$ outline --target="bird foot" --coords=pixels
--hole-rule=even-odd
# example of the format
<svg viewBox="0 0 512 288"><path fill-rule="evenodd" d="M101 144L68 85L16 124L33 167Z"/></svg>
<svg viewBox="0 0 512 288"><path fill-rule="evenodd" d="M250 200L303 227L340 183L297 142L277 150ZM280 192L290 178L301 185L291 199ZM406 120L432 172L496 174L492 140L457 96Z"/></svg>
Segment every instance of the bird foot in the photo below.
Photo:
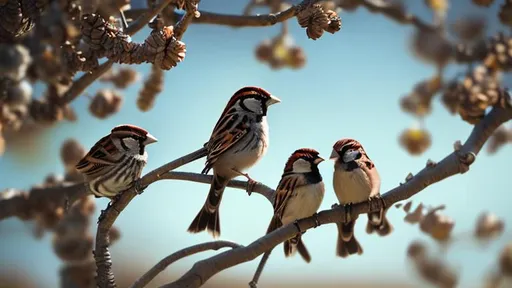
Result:
<svg viewBox="0 0 512 288"><path fill-rule="evenodd" d="M345 219L346 220L345 223L347 223L351 221L352 219L351 215L352 207L353 203L351 202L349 203L344 204Z"/></svg>
<svg viewBox="0 0 512 288"><path fill-rule="evenodd" d="M239 174L241 176L245 176L243 177L247 178L247 184L246 191L250 197L256 184L258 184L258 182L254 180L246 173L241 172L236 169L232 168L232 170Z"/></svg>
<svg viewBox="0 0 512 288"><path fill-rule="evenodd" d="M134 185L135 191L138 195L141 195L148 186L149 185L142 186L141 181L139 178L138 180L136 180Z"/></svg>
<svg viewBox="0 0 512 288"><path fill-rule="evenodd" d="M302 233L298 220L295 220L293 223L296 227L300 234L301 233Z"/></svg>
<svg viewBox="0 0 512 288"><path fill-rule="evenodd" d="M321 225L320 224L318 217L318 213L315 212L312 216L314 217L315 225L313 228L316 228Z"/></svg>

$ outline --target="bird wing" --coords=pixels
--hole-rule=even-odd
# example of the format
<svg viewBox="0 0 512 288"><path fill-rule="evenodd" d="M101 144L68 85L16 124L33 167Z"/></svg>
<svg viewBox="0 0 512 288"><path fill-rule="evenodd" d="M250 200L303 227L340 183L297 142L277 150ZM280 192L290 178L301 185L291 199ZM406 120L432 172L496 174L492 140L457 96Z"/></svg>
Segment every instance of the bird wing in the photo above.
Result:
<svg viewBox="0 0 512 288"><path fill-rule="evenodd" d="M246 117L242 117L240 120L240 114L231 113L227 113L220 118L212 133L211 137L206 146L208 150L207 161L202 173L207 174L219 157L242 139L250 130L250 126Z"/></svg>
<svg viewBox="0 0 512 288"><path fill-rule="evenodd" d="M87 177L93 177L98 174L103 172L105 168L118 164L118 157L116 157L120 152L114 144L111 139L109 134L99 140L81 160L77 163L75 167L79 172L83 174Z"/></svg>
<svg viewBox="0 0 512 288"><path fill-rule="evenodd" d="M281 179L276 190L276 194L274 204L274 213L280 220L284 214L285 209L288 203L290 198L293 197L293 191L297 188L303 185L300 177L296 174L289 175L284 175Z"/></svg>

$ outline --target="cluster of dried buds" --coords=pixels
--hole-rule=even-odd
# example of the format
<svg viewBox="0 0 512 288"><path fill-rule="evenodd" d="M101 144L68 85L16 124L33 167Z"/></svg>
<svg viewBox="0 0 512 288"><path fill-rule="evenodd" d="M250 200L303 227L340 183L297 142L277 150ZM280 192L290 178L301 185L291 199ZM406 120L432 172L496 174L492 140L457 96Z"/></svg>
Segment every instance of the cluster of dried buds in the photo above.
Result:
<svg viewBox="0 0 512 288"><path fill-rule="evenodd" d="M482 240L492 239L502 234L504 229L504 221L496 216L495 214L488 212L484 212L478 217L474 233L475 237Z"/></svg>
<svg viewBox="0 0 512 288"><path fill-rule="evenodd" d="M451 113L458 113L464 121L473 124L477 124L485 115L486 108L496 105L502 97L506 97L507 92L501 89L499 84L500 78L500 74L481 64L467 74L462 82L453 81L449 84L444 93L442 99L444 104Z"/></svg>
<svg viewBox="0 0 512 288"><path fill-rule="evenodd" d="M75 169L75 165L86 155L86 149L75 139L71 138L64 141L61 146L60 153L61 160L65 168L65 172L64 181L77 183L83 181L82 175Z"/></svg>
<svg viewBox="0 0 512 288"><path fill-rule="evenodd" d="M273 69L281 69L285 67L289 67L293 69L298 69L303 67L306 62L306 56L302 48L294 45L291 36L287 35L280 35L270 40L265 40L259 44L255 51L256 58L260 61L268 64Z"/></svg>
<svg viewBox="0 0 512 288"><path fill-rule="evenodd" d="M508 26L512 26L512 1L510 0L505 0L503 4L500 7L500 9L498 15L500 22L504 25Z"/></svg>
<svg viewBox="0 0 512 288"><path fill-rule="evenodd" d="M324 11L323 5L319 4L312 4L314 5L309 5L298 12L297 17L298 22L301 27L306 28L306 32L307 36L311 39L316 40L322 36L325 30L326 31L333 34L341 29L341 19L334 10L330 10Z"/></svg>
<svg viewBox="0 0 512 288"><path fill-rule="evenodd" d="M487 148L488 153L492 154L497 152L502 146L508 143L512 143L512 129L506 127L502 125L493 133L488 141Z"/></svg>
<svg viewBox="0 0 512 288"><path fill-rule="evenodd" d="M436 93L440 91L442 85L441 78L442 77L436 76L434 77L423 81L417 84L413 89L411 93L401 98L400 103L403 110L412 114L419 117L423 117L431 112L431 101L433 97Z"/></svg>
<svg viewBox="0 0 512 288"><path fill-rule="evenodd" d="M82 25L82 38L96 54L99 57L106 57L116 62L129 64L152 63L159 66L161 69L168 70L174 67L185 59L186 48L185 44L174 37L174 28L170 25L157 30L153 30L143 43L136 43L132 42L129 36L125 34L119 29L108 22L99 15L93 14L88 14L83 16Z"/></svg>
<svg viewBox="0 0 512 288"><path fill-rule="evenodd" d="M162 69L155 65L152 65L151 72L147 79L146 79L137 99L137 106L141 111L146 112L150 110L153 106L157 95L163 90L164 78L164 74Z"/></svg>
<svg viewBox="0 0 512 288"><path fill-rule="evenodd" d="M451 61L454 54L454 49L453 45L442 31L438 30L422 29L417 29L413 35L411 42L411 48L414 54L420 59L428 63L435 64L436 66L443 67Z"/></svg>
<svg viewBox="0 0 512 288"><path fill-rule="evenodd" d="M429 255L426 245L418 240L410 244L407 251L408 257L413 263L416 270L423 279L433 285L438 287L449 288L456 287L458 283L458 274L446 263Z"/></svg>
<svg viewBox="0 0 512 288"><path fill-rule="evenodd" d="M409 154L414 155L420 155L426 151L430 147L432 142L430 133L426 129L419 127L413 127L406 129L400 134L399 139L400 144Z"/></svg>
<svg viewBox="0 0 512 288"><path fill-rule="evenodd" d="M408 223L413 224L419 223L420 230L434 239L443 242L449 240L455 224L453 220L449 217L438 212L446 207L442 206L436 207L435 208L427 209L420 203L414 211L410 212L412 206L412 202L408 202L403 208L406 214L404 221Z"/></svg>
<svg viewBox="0 0 512 288"><path fill-rule="evenodd" d="M97 91L94 97L93 96L89 105L89 110L92 115L100 119L104 119L116 113L120 110L121 106L123 103L123 99L122 95L118 92L114 90L108 89L101 89Z"/></svg>

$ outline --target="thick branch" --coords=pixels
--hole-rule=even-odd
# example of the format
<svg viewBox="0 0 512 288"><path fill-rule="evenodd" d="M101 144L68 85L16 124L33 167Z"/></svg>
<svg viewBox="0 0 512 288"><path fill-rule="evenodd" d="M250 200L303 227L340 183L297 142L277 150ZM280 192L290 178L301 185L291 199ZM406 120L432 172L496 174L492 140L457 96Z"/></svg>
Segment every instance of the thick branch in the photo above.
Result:
<svg viewBox="0 0 512 288"><path fill-rule="evenodd" d="M108 60L93 71L85 74L77 80L73 82L72 86L68 90L61 98L60 96L59 104L63 106L71 102L84 92L84 90L102 75L112 67L114 61ZM126 29L126 34L132 36L143 28L148 22L165 8L172 0L162 0L158 6L143 14L131 25Z"/></svg>
<svg viewBox="0 0 512 288"><path fill-rule="evenodd" d="M134 187L123 192L119 198L113 202L111 207L105 210L101 220L98 224L94 255L96 261L97 273L96 282L99 287L116 287L115 280L111 267L112 263L108 247L109 245L109 231L119 215L126 207L134 197L138 195L135 187ZM140 186L145 187L156 181L161 180L160 175L198 159L204 157L206 149L202 148L198 150L166 164L148 173L139 180Z"/></svg>
<svg viewBox="0 0 512 288"><path fill-rule="evenodd" d="M459 150L452 153L446 157L436 165L429 165L423 169L409 181L389 191L382 196L383 201L362 202L352 206L351 216L352 220L356 215L377 211L389 207L395 203L406 199L416 194L432 184L456 174L467 172L472 163L486 141L497 127L512 118L512 111L509 98L505 107L494 107L490 113L473 128L472 132L466 142ZM341 222L346 222L346 216L342 207L332 209L322 211L315 217L311 217L300 220L296 225L290 224L276 230L260 238L249 245L224 252L210 258L195 263L191 269L178 280L161 287L199 287L214 275L223 270L241 263L247 262L272 249L284 241L293 237L297 234L297 227L301 232L316 227L315 219L321 224Z"/></svg>
<svg viewBox="0 0 512 288"><path fill-rule="evenodd" d="M140 288L144 287L161 272L173 263L183 258L197 253L202 252L209 250L217 250L228 247L233 248L237 248L242 246L234 242L226 241L213 241L210 242L199 244L185 248L174 253L168 256L160 261L133 284L130 288Z"/></svg>
<svg viewBox="0 0 512 288"><path fill-rule="evenodd" d="M12 197L0 201L0 220L10 217L16 216L23 220L32 218L36 214L44 211L47 209L55 209L59 207L65 208L68 203L70 205L80 198L89 194L83 183L70 185L45 188L32 188L29 193L22 192Z"/></svg>
<svg viewBox="0 0 512 288"><path fill-rule="evenodd" d="M160 179L169 179L190 181L194 182L210 184L213 180L213 176L195 173L185 172L176 172L172 171L161 175ZM256 183L249 192L254 192L262 195L268 199L272 204L274 201L275 190L261 183ZM248 181L231 180L227 185L229 187L247 190L248 186Z"/></svg>

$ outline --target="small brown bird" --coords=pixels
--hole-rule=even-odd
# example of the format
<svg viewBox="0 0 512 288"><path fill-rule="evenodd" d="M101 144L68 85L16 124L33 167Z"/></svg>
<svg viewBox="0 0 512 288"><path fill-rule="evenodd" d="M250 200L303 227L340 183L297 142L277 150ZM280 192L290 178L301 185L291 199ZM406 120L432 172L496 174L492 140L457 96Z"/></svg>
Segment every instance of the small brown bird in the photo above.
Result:
<svg viewBox="0 0 512 288"><path fill-rule="evenodd" d="M221 232L220 226L219 209L223 193L229 181L238 176L244 176L249 180L249 184L256 183L244 171L257 163L266 153L269 141L267 118L266 120L268 106L281 102L278 98L261 88L255 87L244 87L234 93L220 117L206 146L208 153L205 167L201 173L206 174L213 168L214 176L207 198L203 206L188 228L189 232L196 233L206 230L215 238L220 236Z"/></svg>
<svg viewBox="0 0 512 288"><path fill-rule="evenodd" d="M112 199L121 192L131 187L139 179L143 169L147 161L148 155L145 146L157 142L157 139L142 128L132 125L120 125L112 129L110 134L101 138L79 162L75 167L77 171L83 174L86 184L90 190L97 198L104 197Z"/></svg>
<svg viewBox="0 0 512 288"><path fill-rule="evenodd" d="M324 161L316 150L305 148L297 150L291 155L286 163L282 177L277 187L274 205L274 215L267 230L267 234L283 226L301 219L314 215L319 208L323 199L325 190L321 175L318 169L318 164ZM291 256L297 251L308 264L312 259L301 238L301 234L295 235L295 237L284 242L284 252L286 257Z"/></svg>
<svg viewBox="0 0 512 288"><path fill-rule="evenodd" d="M336 195L340 203L348 210L352 204L375 199L380 197L380 177L374 164L369 158L361 144L357 141L353 139L343 139L335 142L330 159L335 159L333 180L333 184ZM359 243L354 236L354 227L357 217L350 222L337 225L338 230L337 255L341 257L346 257L353 254L362 254L363 250ZM393 228L385 216L385 211L383 208L380 212L368 213L368 221L366 229L367 233L373 233L375 230L379 235L384 236L392 232Z"/></svg>

